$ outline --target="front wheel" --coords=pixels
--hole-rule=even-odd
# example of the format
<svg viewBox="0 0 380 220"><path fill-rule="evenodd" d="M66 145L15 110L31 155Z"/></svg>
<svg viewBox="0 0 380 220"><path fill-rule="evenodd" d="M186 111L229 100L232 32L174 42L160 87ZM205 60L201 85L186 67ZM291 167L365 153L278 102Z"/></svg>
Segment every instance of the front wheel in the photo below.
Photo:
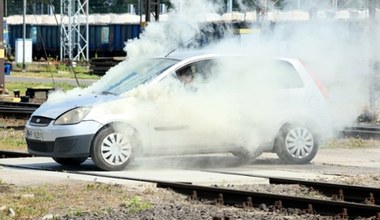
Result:
<svg viewBox="0 0 380 220"><path fill-rule="evenodd" d="M264 152L260 151L256 151L251 153L250 151L244 148L240 148L232 152L233 156L237 157L240 161L244 163L257 158L258 157Z"/></svg>
<svg viewBox="0 0 380 220"><path fill-rule="evenodd" d="M95 137L92 145L90 154L92 159L96 166L103 170L110 171L116 171L123 170L128 164L132 160L134 139L133 134L126 134L130 132L121 132L117 131L112 127L107 127L100 131Z"/></svg>
<svg viewBox="0 0 380 220"><path fill-rule="evenodd" d="M52 159L58 163L62 165L78 165L82 164L86 159L87 161L87 157L70 158L59 158L53 157Z"/></svg>
<svg viewBox="0 0 380 220"><path fill-rule="evenodd" d="M318 150L319 146L318 138L314 132L305 126L292 125L286 127L281 130L275 142L275 150L280 159L287 163L296 164L305 164L310 162L315 156Z"/></svg>

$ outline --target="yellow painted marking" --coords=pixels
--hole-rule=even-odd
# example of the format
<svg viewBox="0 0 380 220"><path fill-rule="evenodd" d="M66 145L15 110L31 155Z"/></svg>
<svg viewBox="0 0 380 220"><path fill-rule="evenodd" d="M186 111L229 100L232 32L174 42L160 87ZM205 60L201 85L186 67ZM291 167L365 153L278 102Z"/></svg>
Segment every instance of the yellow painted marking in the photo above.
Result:
<svg viewBox="0 0 380 220"><path fill-rule="evenodd" d="M257 34L261 33L261 30L259 29L253 29L243 28L245 29L241 28L243 29L238 29L238 33L241 34Z"/></svg>

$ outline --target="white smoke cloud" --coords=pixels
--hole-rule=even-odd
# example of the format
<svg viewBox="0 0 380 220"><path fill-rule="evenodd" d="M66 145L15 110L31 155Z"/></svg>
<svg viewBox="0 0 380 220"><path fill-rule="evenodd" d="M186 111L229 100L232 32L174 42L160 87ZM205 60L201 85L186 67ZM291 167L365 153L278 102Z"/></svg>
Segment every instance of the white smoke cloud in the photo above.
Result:
<svg viewBox="0 0 380 220"><path fill-rule="evenodd" d="M368 104L369 87L369 44L367 44L369 37L365 28L360 23L354 22L350 23L337 21L313 21L302 26L290 26L283 44L283 50L279 52L280 55L301 58L322 81L328 89L329 93L329 98L335 122L340 129L343 126L348 126L355 122L356 118ZM275 36L283 35L280 37L284 39L284 33L280 30L275 30ZM271 44L277 45L279 43L268 41Z"/></svg>
<svg viewBox="0 0 380 220"><path fill-rule="evenodd" d="M208 1L196 0L190 1L176 0L172 0L173 9L169 12L167 21L163 22L151 22L141 36L139 41L133 41L126 44L126 51L130 59L137 58L153 56L161 54L165 54L185 43L193 38L197 34L199 33L201 25L206 21L207 21L209 16L216 13L218 9L218 7Z"/></svg>

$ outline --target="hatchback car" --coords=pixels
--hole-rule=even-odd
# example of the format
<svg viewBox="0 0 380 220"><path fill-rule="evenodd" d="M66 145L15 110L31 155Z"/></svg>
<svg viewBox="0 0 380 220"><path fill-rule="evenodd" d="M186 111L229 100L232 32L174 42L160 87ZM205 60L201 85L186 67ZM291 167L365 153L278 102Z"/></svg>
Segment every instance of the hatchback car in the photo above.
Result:
<svg viewBox="0 0 380 220"><path fill-rule="evenodd" d="M59 100L48 100L33 113L26 125L25 135L29 153L34 155L51 157L57 162L63 165L79 165L90 157L98 168L110 171L123 170L135 156L153 155L220 153L230 153L243 159L251 158L259 155L263 152L274 152L286 163L302 164L310 162L317 153L320 141L329 124L329 113L325 90L322 84L311 75L299 60L287 58L266 59L258 60L252 57L224 55L195 51L174 53L168 56L153 58L131 64L124 69L123 73L101 79L90 93L76 95ZM172 90L165 100L178 100L177 104L163 105L163 100L152 99L141 101L148 98L143 95L137 96L135 94L166 83L174 81L183 87L164 87ZM189 101L198 103L186 106ZM202 98L204 102L196 102ZM192 82L196 86L189 86ZM213 84L214 80L220 83Z"/></svg>

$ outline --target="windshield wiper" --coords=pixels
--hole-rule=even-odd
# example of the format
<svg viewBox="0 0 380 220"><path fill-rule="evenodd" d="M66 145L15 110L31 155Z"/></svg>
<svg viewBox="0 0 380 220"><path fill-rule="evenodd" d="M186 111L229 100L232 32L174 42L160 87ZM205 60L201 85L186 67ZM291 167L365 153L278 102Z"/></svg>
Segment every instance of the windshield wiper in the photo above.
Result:
<svg viewBox="0 0 380 220"><path fill-rule="evenodd" d="M102 91L101 94L104 95L117 95L117 94L112 92L106 91Z"/></svg>

